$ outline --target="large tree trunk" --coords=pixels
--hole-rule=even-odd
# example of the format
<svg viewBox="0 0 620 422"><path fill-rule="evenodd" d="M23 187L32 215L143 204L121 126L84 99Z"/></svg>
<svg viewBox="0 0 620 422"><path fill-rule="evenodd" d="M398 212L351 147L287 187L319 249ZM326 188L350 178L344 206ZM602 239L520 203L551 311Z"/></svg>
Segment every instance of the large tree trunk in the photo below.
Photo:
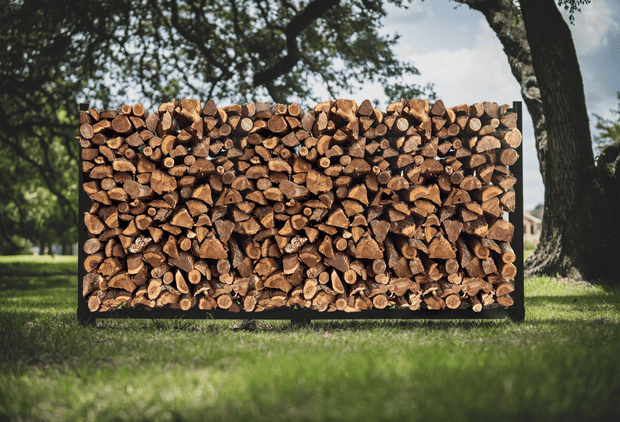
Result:
<svg viewBox="0 0 620 422"><path fill-rule="evenodd" d="M575 49L569 27L562 17L553 0L521 0L520 3L533 63L541 93L548 135L548 150L540 164L545 170L545 202L541 240L535 253L528 263L528 271L535 272L566 274L576 269L583 278L596 279L605 276L617 255L618 240L613 234L618 224L612 224L606 196L599 185L593 154L582 79Z"/></svg>
<svg viewBox="0 0 620 422"><path fill-rule="evenodd" d="M526 263L526 274L572 274L593 280L613 275L612 267L617 266L618 256L619 225L611 220L612 213L617 209L617 199L612 190L618 190L617 176L613 181L606 173L595 169L581 74L569 28L552 0L521 0L522 20L517 19L518 11L510 0L456 0L482 12L502 43L514 75L520 84L524 101L533 119L540 169L545 187L545 201L542 233L538 247Z"/></svg>

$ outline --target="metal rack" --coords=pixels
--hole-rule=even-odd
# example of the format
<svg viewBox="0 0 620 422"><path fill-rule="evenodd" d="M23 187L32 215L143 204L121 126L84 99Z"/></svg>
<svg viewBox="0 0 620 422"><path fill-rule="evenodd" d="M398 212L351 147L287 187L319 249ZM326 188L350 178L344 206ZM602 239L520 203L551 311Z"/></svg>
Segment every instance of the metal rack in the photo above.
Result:
<svg viewBox="0 0 620 422"><path fill-rule="evenodd" d="M135 319L275 319L281 320L290 319L293 323L309 324L311 320L340 319L476 319L502 319L509 318L514 321L523 321L525 317L524 294L523 233L523 168L522 145L517 150L520 159L510 168L517 181L514 187L516 198L515 212L510 213L509 219L515 228L512 244L516 257L517 274L514 281L515 289L511 295L515 303L510 307L486 308L477 313L470 309L443 310L439 311L423 309L412 311L408 309L374 309L351 313L342 311L322 312L306 309L279 308L257 312L249 312L241 311L236 313L219 309L207 311L195 308L185 311L179 309L157 308L149 310L144 308L132 308L120 309L110 312L89 312L86 299L82 297L81 281L87 273L82 263L86 260L86 253L82 248L88 237L82 217L90 208L93 203L82 188L83 182L81 151L80 158L79 184L80 188L79 203L79 260L77 298L78 296L77 318L81 325L94 325L97 319L122 318ZM517 115L517 127L522 133L522 101L514 101L512 109ZM88 110L88 104L80 104L80 110Z"/></svg>

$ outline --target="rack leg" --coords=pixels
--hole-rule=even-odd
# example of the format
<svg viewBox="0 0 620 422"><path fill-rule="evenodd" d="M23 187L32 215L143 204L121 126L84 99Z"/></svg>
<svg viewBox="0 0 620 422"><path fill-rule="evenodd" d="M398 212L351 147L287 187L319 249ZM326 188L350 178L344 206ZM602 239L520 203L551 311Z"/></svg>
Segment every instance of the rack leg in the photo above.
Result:
<svg viewBox="0 0 620 422"><path fill-rule="evenodd" d="M78 312L77 315L78 322L80 326L85 327L96 327L97 323L96 319L91 316L86 316Z"/></svg>
<svg viewBox="0 0 620 422"><path fill-rule="evenodd" d="M525 311L524 307L520 307L518 308L512 309L511 308L509 318L514 322L523 322L525 318Z"/></svg>
<svg viewBox="0 0 620 422"><path fill-rule="evenodd" d="M311 325L311 318L307 317L299 317L295 318L291 318L291 326L297 328L302 328L307 327Z"/></svg>

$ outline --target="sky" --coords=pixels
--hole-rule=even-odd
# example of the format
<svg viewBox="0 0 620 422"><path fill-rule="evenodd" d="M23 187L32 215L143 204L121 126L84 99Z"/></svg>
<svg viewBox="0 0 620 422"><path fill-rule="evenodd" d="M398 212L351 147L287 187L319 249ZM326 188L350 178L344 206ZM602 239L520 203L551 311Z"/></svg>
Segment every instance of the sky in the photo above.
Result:
<svg viewBox="0 0 620 422"><path fill-rule="evenodd" d="M401 37L396 50L398 59L413 62L421 74L412 77L406 81L423 87L432 82L437 96L448 106L488 101L504 104L522 100L519 85L510 70L507 58L497 37L481 13L449 0L411 0L408 10L387 4L387 17L383 20L381 34L393 36L397 32ZM617 93L620 89L620 0L592 0L591 4L582 6L581 11L576 13L574 25L570 25L581 69L591 130L594 135L595 114L608 118L614 117L609 110L618 108ZM523 103L524 210L531 210L544 201L544 189L537 159L532 121ZM384 111L389 102L383 93L382 87L376 84L369 84L356 92L340 94L342 98L354 99L359 105L364 99L379 100L378 107ZM312 88L318 98L330 98L328 92L317 85ZM568 23L568 14L563 13Z"/></svg>
<svg viewBox="0 0 620 422"><path fill-rule="evenodd" d="M411 82L422 86L432 82L438 97L448 106L487 101L492 101L503 104L521 100L519 85L510 70L507 58L497 37L481 13L447 0L413 0L407 11L390 5L382 30L384 34L399 33L401 37L397 52L399 59L412 61L422 74L411 78ZM583 77L586 100L592 131L596 122L593 113L611 118L610 110L618 108L616 93L620 89L620 4L618 0L593 0L590 5L582 6L582 12L575 15L575 25L570 25ZM523 103L524 203L524 210L530 210L544 201L544 189L537 159L532 121ZM381 87L369 85L351 97L357 101L376 98L387 105L387 100L381 93Z"/></svg>

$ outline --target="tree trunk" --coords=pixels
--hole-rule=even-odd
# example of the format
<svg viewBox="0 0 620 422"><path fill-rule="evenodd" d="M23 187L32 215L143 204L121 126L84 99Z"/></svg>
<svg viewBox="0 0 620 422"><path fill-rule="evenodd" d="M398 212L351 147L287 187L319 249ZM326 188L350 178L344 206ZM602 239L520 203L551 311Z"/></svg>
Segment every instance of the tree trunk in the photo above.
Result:
<svg viewBox="0 0 620 422"><path fill-rule="evenodd" d="M529 272L557 273L566 274L572 272L574 267L582 277L592 280L608 275L610 269L618 255L617 248L618 238L611 233L617 230L617 224L612 224L606 195L600 187L594 161L582 79L576 53L569 28L552 0L522 0L520 3L533 63L540 89L548 134L548 152L542 158L541 167L545 168L545 204L541 238L537 250L526 266Z"/></svg>
<svg viewBox="0 0 620 422"><path fill-rule="evenodd" d="M545 198L542 233L537 249L526 262L526 275L540 274L571 274L594 280L611 275L618 255L619 226L610 219L615 208L613 188L617 190L617 179L611 182L608 175L595 169L581 74L569 28L552 0L521 0L522 20L518 20L518 11L511 0L455 0L482 12L502 43L513 74L521 86L522 95L533 121L540 169L545 187Z"/></svg>

